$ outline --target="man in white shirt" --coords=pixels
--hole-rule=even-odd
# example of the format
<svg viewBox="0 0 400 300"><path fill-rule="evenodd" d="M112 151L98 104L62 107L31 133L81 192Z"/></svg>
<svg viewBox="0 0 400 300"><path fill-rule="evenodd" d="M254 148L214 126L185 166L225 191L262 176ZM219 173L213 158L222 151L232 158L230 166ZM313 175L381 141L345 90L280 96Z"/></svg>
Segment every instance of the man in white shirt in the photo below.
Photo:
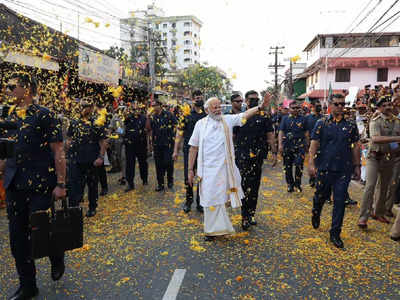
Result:
<svg viewBox="0 0 400 300"><path fill-rule="evenodd" d="M269 105L271 98L271 94L266 94L262 104L256 107L250 109L243 113L231 115L222 115L221 108L221 103L219 99L215 97L208 99L204 106L208 116L198 121L195 126L193 133L189 142L190 147L189 158L189 170L188 181L192 187L194 180L194 166L197 155L197 176L200 181L199 187L200 191L201 206L204 208L204 228L206 241L213 240L215 236L230 234L234 232L232 225L226 211L225 203L230 201L232 207L236 208L241 206L241 200L244 196L241 186L241 177L235 162L232 134L233 127L245 124L247 120L258 113Z"/></svg>

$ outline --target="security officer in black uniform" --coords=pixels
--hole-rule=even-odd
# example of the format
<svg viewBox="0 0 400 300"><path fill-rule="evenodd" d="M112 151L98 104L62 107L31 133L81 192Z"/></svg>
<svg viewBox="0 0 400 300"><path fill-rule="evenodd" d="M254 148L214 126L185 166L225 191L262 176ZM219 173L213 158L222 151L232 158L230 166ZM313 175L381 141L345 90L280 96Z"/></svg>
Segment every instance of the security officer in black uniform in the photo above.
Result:
<svg viewBox="0 0 400 300"><path fill-rule="evenodd" d="M311 103L312 108L311 109L311 113L306 116L306 126L309 136L311 136L312 131L316 124L318 120L322 118L323 116L321 112L322 110L322 106L318 99L317 101ZM311 187L315 187L315 177L310 176L309 181L309 183Z"/></svg>
<svg viewBox="0 0 400 300"><path fill-rule="evenodd" d="M102 166L104 162L104 157L106 149L106 135L104 126L96 125L96 121L93 117L93 104L89 98L85 98L80 102L81 111L81 115L79 119L71 122L67 135L68 136L67 147L69 147L68 156L69 160L68 171L69 197L70 206L78 206L83 198L85 185L88 184L88 189L89 209L86 216L91 217L95 216L96 212L98 196L98 168Z"/></svg>
<svg viewBox="0 0 400 300"><path fill-rule="evenodd" d="M235 152L236 164L240 171L242 179L242 188L246 197L242 201L242 205L241 209L242 215L242 226L243 230L248 230L251 225L258 225L254 217L256 209L261 178L263 161L267 158L268 150L268 144L270 145L273 153L273 166L275 166L277 161L277 151L275 141L274 132L270 116L265 114L265 112L262 112L252 117L241 127L234 127L235 137ZM250 109L258 106L259 99L257 91L251 90L246 93L245 96L247 107Z"/></svg>
<svg viewBox="0 0 400 300"><path fill-rule="evenodd" d="M154 94L154 101L152 105L153 110L149 115L148 120L146 125L149 133L151 132L151 145L153 149L158 185L155 191L159 192L164 190L165 175L167 172L168 188L173 189L173 179L174 165L172 157L174 148L175 128L177 124L177 120L173 114L163 108L158 94Z"/></svg>
<svg viewBox="0 0 400 300"><path fill-rule="evenodd" d="M306 124L306 120L304 116L300 115L301 106L294 101L291 102L289 107L290 111L289 115L284 117L281 122L279 130L279 151L283 157L283 159L286 181L288 185L288 192L294 192L294 188L301 192L301 180L306 148L306 144L308 144L308 134ZM293 164L295 167L295 179L293 179Z"/></svg>
<svg viewBox="0 0 400 300"><path fill-rule="evenodd" d="M34 77L27 73L13 73L7 85L7 94L16 104L9 115L9 120L16 123L17 129L8 130L4 135L15 141L15 157L1 162L1 170L4 174L4 186L6 190L7 211L9 220L10 243L12 255L14 256L20 283L20 287L10 299L30 299L38 294L35 277L36 273L34 261L31 255L30 226L29 222L30 214L35 211L49 209L52 201L66 196L65 181L66 167L61 124L49 110L33 103L33 98L37 92L37 83ZM63 252L50 257L51 267L51 276L54 281L61 279L65 269Z"/></svg>
<svg viewBox="0 0 400 300"><path fill-rule="evenodd" d="M136 159L138 160L140 175L144 186L148 184L148 174L147 151L147 135L146 122L147 118L145 114L140 112L137 104L133 104L128 109L128 113L125 118L124 123L125 129L125 133L123 138L123 142L125 146L126 160L126 170L125 174L128 186L125 192L128 192L134 189L134 183Z"/></svg>
<svg viewBox="0 0 400 300"><path fill-rule="evenodd" d="M316 191L313 199L312 220L312 225L315 229L319 227L320 223L320 217L324 203L330 196L331 190L333 191L334 202L332 220L332 224L330 232L330 240L337 248L343 248L344 244L340 237L341 230L345 211L345 202L347 195L347 190L353 173L356 180L360 179L360 151L358 143L359 139L359 133L356 125L344 119L343 110L345 105L344 96L340 94L335 94L329 101L331 112L329 116L323 118L316 123L311 136L311 143L309 153L309 174L316 177ZM315 157L319 148L320 152L316 161Z"/></svg>
<svg viewBox="0 0 400 300"><path fill-rule="evenodd" d="M199 90L195 90L192 94L193 107L189 115L182 115L178 125L178 128L175 140L175 144L173 156L174 161L177 161L178 155L182 141L183 141L184 165L184 176L186 191L186 200L182 210L186 213L190 212L193 201L193 187L188 184L188 164L189 150L190 146L188 144L194 129L195 125L197 121L203 118L207 115L204 109L204 100L202 92ZM199 212L203 212L203 208L200 204L199 188L197 188L197 195L196 197L197 209Z"/></svg>

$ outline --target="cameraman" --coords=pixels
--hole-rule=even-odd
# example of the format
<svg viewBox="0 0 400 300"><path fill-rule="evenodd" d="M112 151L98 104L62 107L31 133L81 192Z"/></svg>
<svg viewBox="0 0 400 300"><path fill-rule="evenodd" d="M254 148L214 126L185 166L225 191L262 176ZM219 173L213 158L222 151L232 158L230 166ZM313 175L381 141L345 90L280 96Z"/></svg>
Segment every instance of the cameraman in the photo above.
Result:
<svg viewBox="0 0 400 300"><path fill-rule="evenodd" d="M46 108L33 103L33 98L37 92L37 82L34 77L27 73L19 72L11 75L6 87L6 95L11 98L15 106L11 107L7 120L16 123L16 129L7 130L6 137L15 141L15 155L2 162L1 169L4 173L4 186L6 190L7 211L9 220L9 228L11 252L14 257L20 282L20 287L10 299L28 299L38 294L35 276L36 272L34 261L31 255L30 227L29 220L31 213L38 210L48 210L51 205L52 197L58 199L66 196L65 181L65 173L66 167L61 126L53 114ZM51 276L54 281L61 279L65 269L64 260L64 252L50 257L51 267Z"/></svg>

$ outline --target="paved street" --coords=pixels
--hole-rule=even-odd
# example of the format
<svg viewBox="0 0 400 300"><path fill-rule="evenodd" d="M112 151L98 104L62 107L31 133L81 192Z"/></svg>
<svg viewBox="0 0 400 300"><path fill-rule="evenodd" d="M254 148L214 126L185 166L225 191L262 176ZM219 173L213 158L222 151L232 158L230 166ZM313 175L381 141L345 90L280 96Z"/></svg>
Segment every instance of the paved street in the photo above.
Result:
<svg viewBox="0 0 400 300"><path fill-rule="evenodd" d="M112 191L108 196L100 198L98 213L93 219L85 219L85 246L81 249L66 254L67 269L64 278L57 283L51 282L48 259L37 260L39 299L163 299L175 270L180 269L186 270L176 299L367 299L400 299L400 246L388 238L389 225L371 221L368 233L360 232L356 226L358 207L347 208L342 237L347 251L337 250L328 243L331 206L327 204L323 214L321 228L315 232L310 223L311 198L312 190L306 185L303 193L287 194L280 166L272 170L268 164L264 167L258 212L258 225L247 233L241 231L239 211L230 210L237 234L229 238L221 238L211 243L203 241L201 215L194 210L186 216L180 209L184 198L183 165L181 157L176 166L176 192L154 193L154 169L152 159L150 171L151 177L149 187L144 187L137 181L135 191L125 195L116 183L116 176L112 177ZM2 209L0 216L0 299L7 298L17 287L18 281L9 248L6 214ZM353 186L350 191L351 196L359 202L361 194L359 187Z"/></svg>

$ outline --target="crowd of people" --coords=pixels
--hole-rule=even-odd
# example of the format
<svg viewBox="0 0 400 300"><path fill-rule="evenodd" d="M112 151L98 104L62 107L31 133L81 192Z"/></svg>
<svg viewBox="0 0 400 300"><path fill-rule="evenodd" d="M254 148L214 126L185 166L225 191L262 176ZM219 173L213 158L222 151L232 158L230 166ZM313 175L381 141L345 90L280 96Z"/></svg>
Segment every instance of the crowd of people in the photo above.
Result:
<svg viewBox="0 0 400 300"><path fill-rule="evenodd" d="M324 202L334 203L330 239L337 248L344 248L340 235L346 205L358 204L349 197L348 188L351 180L360 180L365 186L362 199L358 226L365 230L369 217L386 224L394 215L391 209L399 202L400 150L400 88L396 86L370 88L366 86L352 106L345 102L346 92L332 95L325 101L291 102L288 107L281 105L275 111L271 109L272 96L266 92L261 101L258 91L250 90L243 96L238 92L231 96L232 111L228 114L222 114L220 99L213 97L205 101L202 91L193 90L191 106L168 108L156 94L150 104L136 102L122 103L112 108L92 97L84 97L74 104L75 116L54 112L36 103L37 83L33 75L21 72L11 75L5 89L7 98L13 102L6 119L18 125L14 128L2 131L2 136L15 141L14 157L2 161L0 168L6 195L11 247L20 281L20 287L11 299L24 299L37 295L34 261L31 256L29 217L32 212L49 209L53 200L68 196L70 206L77 207L83 201L85 185L88 187L89 208L86 214L88 218L96 216L98 197L108 193L106 165L111 165L110 173L120 173L119 183L126 186L125 193L135 189L135 165L138 160L140 178L144 186L148 185L149 167L147 162L150 152L154 159L156 174L156 193L174 189L174 163L183 149L184 175L186 198L182 210L189 214L195 197L193 188L196 184L196 210L204 215L205 241L213 241L215 237L232 233L234 229L226 210L227 203L234 208L241 207L242 225L243 231L257 225L256 214L263 162L270 156L273 168L281 154L288 193L302 192L304 164L308 156L309 185L315 189L311 219L312 226L318 229ZM52 280L60 280L65 269L63 252L50 257ZM400 240L400 214L398 214L389 236L394 240Z"/></svg>

